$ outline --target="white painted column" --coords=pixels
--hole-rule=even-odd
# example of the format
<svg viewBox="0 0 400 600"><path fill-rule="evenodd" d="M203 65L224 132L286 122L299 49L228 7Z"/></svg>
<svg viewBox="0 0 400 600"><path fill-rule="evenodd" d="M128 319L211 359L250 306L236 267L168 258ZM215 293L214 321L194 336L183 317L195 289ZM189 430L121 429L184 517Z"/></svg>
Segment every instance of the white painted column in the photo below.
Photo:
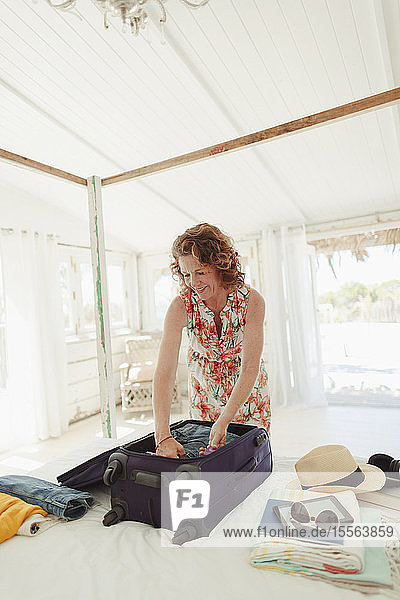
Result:
<svg viewBox="0 0 400 600"><path fill-rule="evenodd" d="M100 396L101 404L101 416L103 437L116 438L116 415L112 363L110 326L108 292L104 235L101 188L101 178L96 176L91 176L87 181L89 212L90 240L94 287L94 301L97 342L97 350Z"/></svg>

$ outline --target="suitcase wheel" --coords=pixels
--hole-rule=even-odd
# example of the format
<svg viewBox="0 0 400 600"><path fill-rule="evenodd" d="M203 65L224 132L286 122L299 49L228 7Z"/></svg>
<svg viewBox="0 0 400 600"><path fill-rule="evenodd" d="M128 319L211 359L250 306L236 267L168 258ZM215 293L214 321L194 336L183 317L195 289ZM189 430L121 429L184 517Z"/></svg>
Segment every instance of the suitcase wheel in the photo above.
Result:
<svg viewBox="0 0 400 600"><path fill-rule="evenodd" d="M107 527L116 524L121 521L125 520L125 509L120 505L116 504L113 508L104 515L103 520L103 525Z"/></svg>
<svg viewBox="0 0 400 600"><path fill-rule="evenodd" d="M182 544L199 538L209 536L210 530L205 523L204 519L183 519L180 523L172 539L172 543L176 545L182 545Z"/></svg>
<svg viewBox="0 0 400 600"><path fill-rule="evenodd" d="M110 461L103 475L103 480L104 484L108 486L112 486L119 478L122 473L123 469L123 464L117 459L113 459L115 460Z"/></svg>
<svg viewBox="0 0 400 600"><path fill-rule="evenodd" d="M176 545L181 545L186 542L191 541L197 538L198 536L196 527L191 524L187 525L185 529L178 530L174 535L172 539L172 543Z"/></svg>

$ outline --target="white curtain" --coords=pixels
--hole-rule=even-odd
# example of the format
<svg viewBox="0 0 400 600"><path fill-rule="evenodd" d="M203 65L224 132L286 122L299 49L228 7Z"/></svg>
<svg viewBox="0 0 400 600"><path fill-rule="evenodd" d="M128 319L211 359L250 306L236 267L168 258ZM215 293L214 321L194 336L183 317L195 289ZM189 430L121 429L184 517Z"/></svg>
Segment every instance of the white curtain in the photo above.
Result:
<svg viewBox="0 0 400 600"><path fill-rule="evenodd" d="M281 226L278 230L271 227L263 233L263 256L267 330L267 359L269 371L272 402L275 406L309 407L327 404L323 388L322 367L319 331L316 304L313 248L307 245L304 226L290 228Z"/></svg>
<svg viewBox="0 0 400 600"><path fill-rule="evenodd" d="M54 236L30 231L4 230L0 231L0 249L2 262L6 311L7 393L0 398L0 451L51 437L57 437L67 429L66 399L66 352L64 335L61 291L58 275L57 246Z"/></svg>

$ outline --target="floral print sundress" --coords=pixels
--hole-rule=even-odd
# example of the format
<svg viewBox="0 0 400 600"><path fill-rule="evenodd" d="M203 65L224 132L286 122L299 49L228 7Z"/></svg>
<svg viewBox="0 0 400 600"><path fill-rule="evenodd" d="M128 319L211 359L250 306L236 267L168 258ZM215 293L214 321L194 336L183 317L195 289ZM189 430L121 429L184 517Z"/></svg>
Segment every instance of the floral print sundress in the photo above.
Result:
<svg viewBox="0 0 400 600"><path fill-rule="evenodd" d="M187 315L187 332L189 343L187 358L189 374L188 388L189 394L189 412L192 419L216 421L229 399L240 373L243 338L250 287L244 284L228 294L227 303L220 315L223 328L219 339L213 313L192 289L186 288L179 293L185 304ZM248 398L239 409L232 422L257 425L265 428L269 434L271 416L267 374L263 359L261 359L255 384Z"/></svg>

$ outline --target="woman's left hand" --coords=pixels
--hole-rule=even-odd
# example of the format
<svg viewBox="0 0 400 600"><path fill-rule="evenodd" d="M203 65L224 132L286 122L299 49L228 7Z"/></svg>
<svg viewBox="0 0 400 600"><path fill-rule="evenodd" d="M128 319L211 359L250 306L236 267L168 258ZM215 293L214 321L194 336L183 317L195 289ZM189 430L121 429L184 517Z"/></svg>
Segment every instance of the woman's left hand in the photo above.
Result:
<svg viewBox="0 0 400 600"><path fill-rule="evenodd" d="M212 427L210 432L209 445L214 448L218 448L223 447L226 443L227 424L225 424L219 417Z"/></svg>

